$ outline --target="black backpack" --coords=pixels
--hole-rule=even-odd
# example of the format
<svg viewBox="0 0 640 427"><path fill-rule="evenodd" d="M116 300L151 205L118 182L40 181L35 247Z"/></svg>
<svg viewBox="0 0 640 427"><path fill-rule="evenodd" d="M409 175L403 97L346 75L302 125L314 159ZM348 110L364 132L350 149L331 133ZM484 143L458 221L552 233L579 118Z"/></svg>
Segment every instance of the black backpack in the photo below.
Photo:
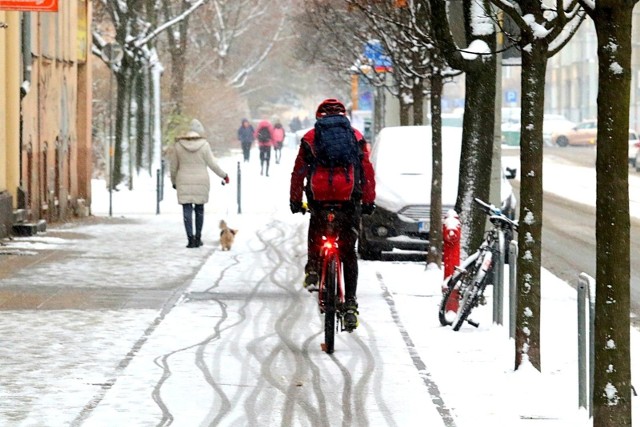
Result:
<svg viewBox="0 0 640 427"><path fill-rule="evenodd" d="M271 134L268 128L267 126L263 127L258 130L257 137L259 142L269 142L271 139Z"/></svg>
<svg viewBox="0 0 640 427"><path fill-rule="evenodd" d="M360 164L360 152L354 131L349 120L344 115L330 115L318 119L315 124L315 133L314 137L315 157L317 165L326 168L330 169L329 182L331 185L334 169L339 168L344 170L347 177L347 182L350 179L349 174L349 167L354 165L354 172L357 171Z"/></svg>

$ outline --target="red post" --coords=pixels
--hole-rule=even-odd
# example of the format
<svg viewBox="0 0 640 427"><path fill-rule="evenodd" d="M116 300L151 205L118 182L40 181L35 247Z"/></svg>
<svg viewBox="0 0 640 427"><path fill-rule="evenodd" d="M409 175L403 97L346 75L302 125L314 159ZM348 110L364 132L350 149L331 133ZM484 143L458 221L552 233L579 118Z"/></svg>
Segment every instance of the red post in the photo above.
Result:
<svg viewBox="0 0 640 427"><path fill-rule="evenodd" d="M443 223L443 253L444 273L445 279L453 274L455 267L460 264L460 248L461 226L458 214L452 209L450 209ZM457 312L458 308L458 291L453 289L452 294L448 300L446 311L452 311Z"/></svg>

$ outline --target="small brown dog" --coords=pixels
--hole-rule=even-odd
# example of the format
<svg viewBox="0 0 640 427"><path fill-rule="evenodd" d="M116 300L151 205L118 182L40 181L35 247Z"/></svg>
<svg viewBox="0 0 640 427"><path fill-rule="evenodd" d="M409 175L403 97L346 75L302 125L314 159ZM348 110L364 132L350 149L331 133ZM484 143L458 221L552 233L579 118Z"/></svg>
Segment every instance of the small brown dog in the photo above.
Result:
<svg viewBox="0 0 640 427"><path fill-rule="evenodd" d="M235 236L238 230L229 228L224 220L221 220L219 226L221 230L220 235L220 242L222 250L226 251L230 250L235 238Z"/></svg>

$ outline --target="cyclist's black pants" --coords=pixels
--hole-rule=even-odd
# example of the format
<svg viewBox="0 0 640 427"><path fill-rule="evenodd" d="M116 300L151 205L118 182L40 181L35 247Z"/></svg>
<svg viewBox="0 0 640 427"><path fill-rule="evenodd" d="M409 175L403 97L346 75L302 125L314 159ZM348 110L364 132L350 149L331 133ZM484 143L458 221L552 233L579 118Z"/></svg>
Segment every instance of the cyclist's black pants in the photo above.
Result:
<svg viewBox="0 0 640 427"><path fill-rule="evenodd" d="M338 243L343 267L345 294L345 299L355 299L356 295L358 276L358 266L356 249L355 248L358 235L360 220L360 209L351 204L342 210L336 212L336 216L334 221L334 225L339 237ZM321 270L320 250L322 243L322 237L323 233L326 228L326 213L316 211L311 213L309 226L308 239L308 262L305 268L305 272L314 271L320 274Z"/></svg>

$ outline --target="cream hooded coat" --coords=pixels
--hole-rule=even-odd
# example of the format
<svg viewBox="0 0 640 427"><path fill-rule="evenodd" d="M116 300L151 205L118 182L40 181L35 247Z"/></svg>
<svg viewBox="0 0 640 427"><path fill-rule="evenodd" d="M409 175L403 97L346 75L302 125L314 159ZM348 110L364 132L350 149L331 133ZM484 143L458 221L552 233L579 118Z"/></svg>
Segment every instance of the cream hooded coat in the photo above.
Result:
<svg viewBox="0 0 640 427"><path fill-rule="evenodd" d="M195 119L191 126L191 130L184 136L177 139L170 157L170 170L171 180L176 189L179 204L204 204L208 202L210 189L210 181L207 167L220 177L224 178L227 174L218 165L211 151L208 141L201 137L201 132L194 131L203 126Z"/></svg>

